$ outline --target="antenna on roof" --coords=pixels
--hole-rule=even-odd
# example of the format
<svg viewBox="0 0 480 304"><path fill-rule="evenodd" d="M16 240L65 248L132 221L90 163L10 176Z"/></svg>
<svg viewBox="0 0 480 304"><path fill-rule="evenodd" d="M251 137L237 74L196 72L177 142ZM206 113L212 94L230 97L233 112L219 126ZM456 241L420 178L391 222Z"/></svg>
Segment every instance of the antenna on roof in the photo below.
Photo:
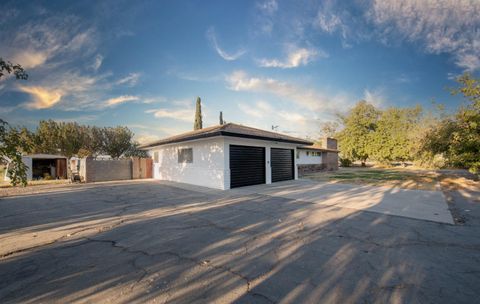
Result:
<svg viewBox="0 0 480 304"><path fill-rule="evenodd" d="M277 124L276 126L274 125L271 126L272 131L279 131L277 130L279 126Z"/></svg>

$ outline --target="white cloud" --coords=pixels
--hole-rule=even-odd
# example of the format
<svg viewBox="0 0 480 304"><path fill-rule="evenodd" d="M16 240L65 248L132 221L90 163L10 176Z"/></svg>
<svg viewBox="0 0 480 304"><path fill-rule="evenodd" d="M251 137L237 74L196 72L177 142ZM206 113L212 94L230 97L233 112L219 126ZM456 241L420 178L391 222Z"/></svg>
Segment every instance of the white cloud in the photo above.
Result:
<svg viewBox="0 0 480 304"><path fill-rule="evenodd" d="M413 0L397 1L375 0L367 17L378 27L380 36L388 41L400 38L413 42L419 42L427 52L436 54L445 53L452 54L457 65L466 70L473 71L480 68L480 12L480 1L462 0L439 0L419 1Z"/></svg>
<svg viewBox="0 0 480 304"><path fill-rule="evenodd" d="M92 65L93 70L96 71L99 69L102 64L103 60L103 56L99 54L97 54L94 59L94 61Z"/></svg>
<svg viewBox="0 0 480 304"><path fill-rule="evenodd" d="M47 88L36 86L19 86L20 91L30 94L33 100L25 104L25 107L29 109L45 109L50 108L57 104L61 100L62 96L62 92L58 90L52 90Z"/></svg>
<svg viewBox="0 0 480 304"><path fill-rule="evenodd" d="M377 107L384 105L386 101L386 99L384 95L383 90L379 89L375 90L371 90L365 89L364 92L363 100L367 101L367 102L372 104Z"/></svg>
<svg viewBox="0 0 480 304"><path fill-rule="evenodd" d="M273 109L271 105L264 101L259 101L253 106L243 103L238 104L239 109L246 114L251 117L254 117L259 119L263 119L265 118L273 112Z"/></svg>
<svg viewBox="0 0 480 304"><path fill-rule="evenodd" d="M327 53L321 50L310 49L304 48L299 48L297 49L292 49L288 54L286 59L282 61L277 59L262 59L258 61L259 65L262 67L266 67L289 68L293 68L298 67L302 65L306 65L318 57L326 58L328 55Z"/></svg>
<svg viewBox="0 0 480 304"><path fill-rule="evenodd" d="M112 106L131 101L136 101L140 99L138 96L124 95L123 96L115 97L116 98L111 98L105 101L105 104L108 106Z"/></svg>
<svg viewBox="0 0 480 304"><path fill-rule="evenodd" d="M153 114L155 118L166 118L183 121L188 122L192 122L193 124L194 114L194 110L193 108L183 109L171 109L162 108L158 109L151 109L146 111L145 113Z"/></svg>
<svg viewBox="0 0 480 304"><path fill-rule="evenodd" d="M293 101L298 105L306 109L313 111L331 111L345 104L346 101L343 96L339 95L334 97L333 98L314 90L298 86L271 78L251 77L243 71L236 71L226 77L226 80L228 88L235 91L242 91L263 92L275 95L282 98Z"/></svg>
<svg viewBox="0 0 480 304"><path fill-rule="evenodd" d="M141 75L140 73L136 72L135 73L131 73L125 77L120 79L115 83L118 85L122 85L135 86L138 82Z"/></svg>
<svg viewBox="0 0 480 304"><path fill-rule="evenodd" d="M136 141L140 144L145 144L153 142L160 139L161 138L157 135L153 134L144 133L135 136Z"/></svg>
<svg viewBox="0 0 480 304"><path fill-rule="evenodd" d="M17 53L12 57L11 61L16 64L19 63L26 69L31 69L44 64L46 62L48 55L46 52L37 51L33 50L25 50Z"/></svg>
<svg viewBox="0 0 480 304"><path fill-rule="evenodd" d="M238 107L243 113L247 115L246 124L252 126L263 129L270 129L272 125L278 126L277 131L295 136L305 137L306 136L316 136L317 124L318 121L316 113L309 111L298 111L290 109L288 110L282 109L282 106L272 104L262 100L253 104L245 103L239 103Z"/></svg>
<svg viewBox="0 0 480 304"><path fill-rule="evenodd" d="M278 4L276 0L266 0L257 3L257 8L266 13L267 14L274 14L278 9Z"/></svg>
<svg viewBox="0 0 480 304"><path fill-rule="evenodd" d="M224 60L231 61L237 60L239 58L247 52L243 49L241 49L232 54L230 54L225 51L221 48L220 47L217 41L215 30L212 26L207 30L206 34L207 38L211 44L214 49L215 49L219 56L221 56Z"/></svg>

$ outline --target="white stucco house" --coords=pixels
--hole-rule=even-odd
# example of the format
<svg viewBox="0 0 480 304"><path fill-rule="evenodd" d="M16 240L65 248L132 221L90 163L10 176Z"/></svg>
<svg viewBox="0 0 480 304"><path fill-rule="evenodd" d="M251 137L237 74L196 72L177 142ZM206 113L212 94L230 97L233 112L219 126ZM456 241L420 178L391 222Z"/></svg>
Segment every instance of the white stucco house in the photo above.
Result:
<svg viewBox="0 0 480 304"><path fill-rule="evenodd" d="M153 178L158 179L185 183L219 189L225 189L258 184L269 184L274 182L298 178L296 151L298 146L312 145L313 143L307 140L236 124L228 123L189 132L167 138L142 146L143 149L147 150L153 159Z"/></svg>
<svg viewBox="0 0 480 304"><path fill-rule="evenodd" d="M301 146L297 147L297 155L296 153L298 171L300 176L309 173L327 170L327 171L336 170L338 169L338 165L339 157L338 159L337 141L333 138L328 137L323 139L323 142L319 145Z"/></svg>

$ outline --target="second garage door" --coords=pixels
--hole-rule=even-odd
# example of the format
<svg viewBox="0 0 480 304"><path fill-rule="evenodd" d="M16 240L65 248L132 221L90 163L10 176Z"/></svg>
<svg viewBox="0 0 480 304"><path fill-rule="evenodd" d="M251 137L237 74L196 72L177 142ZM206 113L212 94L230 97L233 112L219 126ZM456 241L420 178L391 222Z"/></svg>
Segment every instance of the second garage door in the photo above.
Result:
<svg viewBox="0 0 480 304"><path fill-rule="evenodd" d="M230 188L232 188L265 183L265 148L263 147L246 146L234 145L230 145Z"/></svg>
<svg viewBox="0 0 480 304"><path fill-rule="evenodd" d="M271 148L271 160L272 178L272 182L275 182L294 179L294 158L293 160L294 155L292 149L287 149Z"/></svg>

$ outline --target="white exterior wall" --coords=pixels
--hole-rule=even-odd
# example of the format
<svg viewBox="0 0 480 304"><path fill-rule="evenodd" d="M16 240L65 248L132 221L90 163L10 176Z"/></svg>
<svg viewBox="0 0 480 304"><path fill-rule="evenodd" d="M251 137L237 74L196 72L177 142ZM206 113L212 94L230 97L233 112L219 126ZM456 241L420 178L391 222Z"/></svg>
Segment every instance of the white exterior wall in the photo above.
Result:
<svg viewBox="0 0 480 304"><path fill-rule="evenodd" d="M267 185L271 183L270 148L279 148L292 149L296 154L296 144L292 144L270 141L238 138L234 137L221 136L211 138L195 140L165 145L154 147L149 150L149 155L154 159L154 152L159 152L158 159L158 163L153 162L153 178L155 179L186 183L196 185L225 190L230 188L230 167L229 150L230 145L235 145L256 146L265 147L266 159L265 163L266 181ZM193 163L178 163L178 149L183 148L192 148L193 154ZM294 159L294 177L298 180L297 162L296 156Z"/></svg>
<svg viewBox="0 0 480 304"><path fill-rule="evenodd" d="M153 178L156 179L172 181L185 183L219 189L228 189L229 184L225 184L224 149L224 141L222 137L211 138L196 140L153 147L149 152L150 156L153 157L155 151L159 151L158 162L153 164ZM192 148L193 154L193 163L178 163L178 149L183 148Z"/></svg>
<svg viewBox="0 0 480 304"><path fill-rule="evenodd" d="M299 149L298 151L299 157L297 160L297 164L301 165L314 164L322 164L322 153L321 156L313 156L311 155L307 156L307 151L310 152L318 152L320 151Z"/></svg>
<svg viewBox="0 0 480 304"><path fill-rule="evenodd" d="M270 151L271 148L277 148L292 149L294 154L294 175L295 179L298 179L298 173L296 159L295 155L296 151L296 144L292 144L273 141L260 140L239 138L235 137L228 137L226 136L224 141L225 147L225 162L224 167L226 168L225 173L226 180L224 181L229 189L230 181L230 171L229 146L233 145L256 146L265 147L265 160L266 184L271 184L272 180L271 176Z"/></svg>
<svg viewBox="0 0 480 304"><path fill-rule="evenodd" d="M32 169L32 159L33 158L29 157L22 156L22 161L27 167L26 173L28 182L29 181L32 180L33 176ZM7 167L4 173L4 181L10 181L10 179L8 175L8 172Z"/></svg>

